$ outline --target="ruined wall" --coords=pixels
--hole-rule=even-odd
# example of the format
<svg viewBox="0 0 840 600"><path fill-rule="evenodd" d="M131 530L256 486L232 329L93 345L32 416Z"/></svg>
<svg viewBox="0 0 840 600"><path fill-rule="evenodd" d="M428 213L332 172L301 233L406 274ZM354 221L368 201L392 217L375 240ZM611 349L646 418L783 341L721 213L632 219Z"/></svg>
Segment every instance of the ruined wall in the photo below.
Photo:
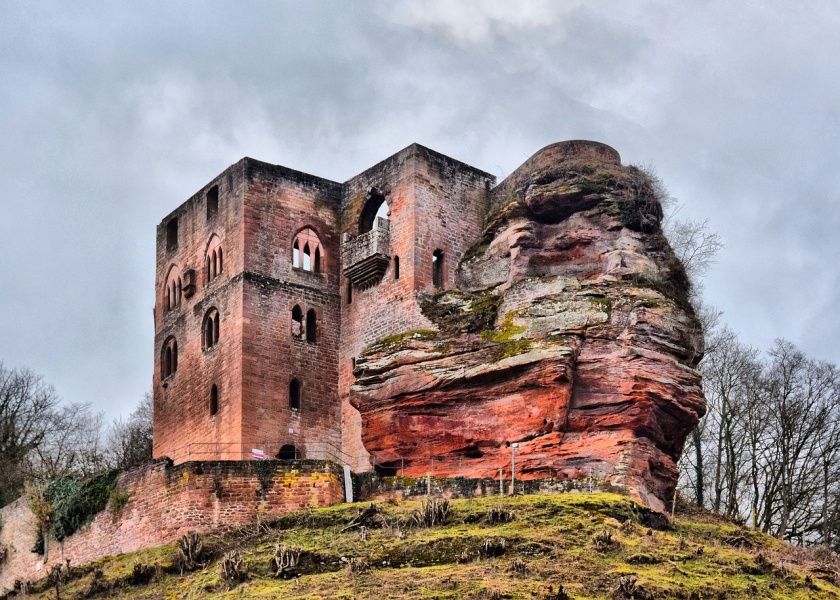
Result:
<svg viewBox="0 0 840 600"><path fill-rule="evenodd" d="M169 456L176 460L196 459L208 455L216 458L235 457L234 448L238 452L240 437L242 278L242 226L243 160L222 173L162 221L157 230L157 259L155 285L155 336L153 388L154 408L154 457ZM180 271L183 285L187 283L186 271L192 269L195 273L195 289L190 297L182 290L179 305L169 309L165 306L167 276L173 268ZM220 316L219 344L207 350L202 347L201 328L205 315L210 308L217 308ZM222 252L222 272L208 282L205 266L206 249L214 236L218 238ZM177 371L164 381L161 376L163 344L173 335L178 345ZM218 210L212 215L207 212L208 190L218 188ZM210 390L215 383L219 393L219 409L217 415L210 415ZM173 219L177 219L177 247L170 247L167 230Z"/></svg>
<svg viewBox="0 0 840 600"><path fill-rule="evenodd" d="M3 508L0 514L3 524L0 539L9 549L7 561L0 566L0 591L11 588L16 580L32 580L46 576L49 566L68 558L72 565L81 565L103 557L169 543L190 531L206 532L221 527L236 526L310 507L327 506L344 501L343 476L336 465L320 461L298 461L222 462L191 462L173 466L167 461L161 461L121 474L118 480L118 490L129 494L128 503L116 514L107 508L94 517L90 523L60 543L53 540L49 541L47 561L31 552L36 536L35 521L23 498Z"/></svg>
<svg viewBox="0 0 840 600"><path fill-rule="evenodd" d="M352 302L348 302L348 280L342 277L341 336L339 359L339 390L342 400L342 432L344 452L354 470L369 470L366 451L361 442L361 423L358 412L350 403L349 389L355 380L353 372L354 361L368 345L386 336L414 329L426 329L436 327L422 313L417 302L417 291L432 292L431 256L435 248L443 248L446 258L444 284L452 283L459 258L479 235L487 204L487 182L494 180L491 175L418 145L414 144L346 182L343 187L341 231L355 235L369 191L373 188L384 194L389 207L391 263L380 282L367 289L352 289ZM395 276L395 260L400 259L399 280Z"/></svg>
<svg viewBox="0 0 840 600"><path fill-rule="evenodd" d="M246 168L247 186L245 192L245 263L243 353L243 445L263 449L271 457L284 445L294 445L305 458L334 458L340 450L340 408L337 391L338 371L340 261L337 228L340 184L249 159ZM320 273L294 268L292 250L295 236L305 228L312 228L321 244ZM298 337L292 333L292 310L296 304L305 316L312 309L316 315L315 341L307 340L305 328ZM300 409L295 411L289 405L289 386L293 377L300 382Z"/></svg>
<svg viewBox="0 0 840 600"><path fill-rule="evenodd" d="M625 489L646 504L661 511L670 499L678 476L676 466L686 437L705 411L699 372L694 369L703 352L702 329L688 300L689 282L661 229L662 210L653 182L635 167L621 165L618 153L601 143L574 141L554 144L539 151L491 192L492 207L482 238L459 268L456 290L424 300L424 311L438 324L439 332L408 335L376 344L357 358L351 401L360 410L364 445L380 463L414 478L429 473L440 476L491 477L509 464L514 443L520 477L578 479L593 475Z"/></svg>

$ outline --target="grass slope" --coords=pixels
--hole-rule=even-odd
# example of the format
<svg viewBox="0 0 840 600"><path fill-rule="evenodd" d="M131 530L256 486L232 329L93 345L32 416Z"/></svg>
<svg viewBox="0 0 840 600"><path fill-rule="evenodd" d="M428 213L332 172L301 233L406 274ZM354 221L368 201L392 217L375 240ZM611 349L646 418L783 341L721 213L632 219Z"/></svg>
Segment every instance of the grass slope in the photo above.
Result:
<svg viewBox="0 0 840 600"><path fill-rule="evenodd" d="M650 514L623 496L607 493L573 493L452 501L448 524L429 528L406 526L411 514L421 506L419 501L377 505L385 523L373 524L364 531L346 527L366 504L349 504L294 514L262 526L203 538L214 555L204 567L181 576L173 565L174 545L109 558L72 570L70 580L60 588L61 598L107 597L142 598L373 598L380 600L395 598L566 598L776 598L781 599L840 598L835 559L797 548L707 514L678 514L667 530L648 528ZM290 580L274 579L270 564L276 541L303 549L299 576ZM230 587L221 577L220 556L229 549L240 548L249 572L246 582ZM512 522L488 524L488 512L498 506L513 514ZM27 597L56 598L56 590L42 585ZM135 572L135 565L157 565L150 581ZM631 574L636 577L636 591L625 576L626 592L616 592L621 577ZM353 570L346 565L351 558L362 568Z"/></svg>

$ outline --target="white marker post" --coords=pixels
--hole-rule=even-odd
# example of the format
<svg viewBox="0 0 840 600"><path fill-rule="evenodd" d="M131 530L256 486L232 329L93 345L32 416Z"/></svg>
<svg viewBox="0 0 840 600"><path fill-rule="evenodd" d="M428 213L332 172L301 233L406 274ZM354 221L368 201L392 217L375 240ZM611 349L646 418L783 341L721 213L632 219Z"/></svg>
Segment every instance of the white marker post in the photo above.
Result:
<svg viewBox="0 0 840 600"><path fill-rule="evenodd" d="M515 495L515 450L519 447L519 443L514 443L511 444L512 457L511 458L511 467L512 471L511 476L511 495Z"/></svg>

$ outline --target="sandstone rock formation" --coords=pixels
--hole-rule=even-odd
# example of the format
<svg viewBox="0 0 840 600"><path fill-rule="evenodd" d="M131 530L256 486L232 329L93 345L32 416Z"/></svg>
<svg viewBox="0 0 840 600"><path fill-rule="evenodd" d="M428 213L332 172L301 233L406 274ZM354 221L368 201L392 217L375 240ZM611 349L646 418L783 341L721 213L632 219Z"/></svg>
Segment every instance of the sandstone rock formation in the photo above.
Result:
<svg viewBox="0 0 840 600"><path fill-rule="evenodd" d="M438 328L406 332L374 343L357 361L351 402L361 411L364 445L380 466L403 467L405 475L491 477L510 472L511 443L517 443L517 478L599 478L624 487L650 506L661 510L673 493L677 475L676 465L686 437L705 411L699 375L693 368L702 355L702 332L687 298L689 282L660 228L662 210L654 183L639 169L622 165L614 149L592 142L565 142L545 147L492 190L484 235L460 263L458 289L419 299L424 313Z"/></svg>

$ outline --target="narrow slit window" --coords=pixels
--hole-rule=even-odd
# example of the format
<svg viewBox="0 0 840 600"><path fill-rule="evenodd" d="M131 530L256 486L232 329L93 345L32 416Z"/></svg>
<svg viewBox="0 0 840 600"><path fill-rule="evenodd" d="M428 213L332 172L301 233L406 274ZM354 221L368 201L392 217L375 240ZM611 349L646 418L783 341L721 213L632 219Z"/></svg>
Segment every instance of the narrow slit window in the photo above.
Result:
<svg viewBox="0 0 840 600"><path fill-rule="evenodd" d="M206 314L203 322L202 335L203 349L208 350L217 344L219 340L220 328L220 317L217 309L211 308Z"/></svg>
<svg viewBox="0 0 840 600"><path fill-rule="evenodd" d="M177 370L177 343L173 337L170 337L164 342L161 353L161 380L164 380L174 374Z"/></svg>
<svg viewBox="0 0 840 600"><path fill-rule="evenodd" d="M215 217L218 212L219 202L219 190L218 186L213 186L207 191L206 198L206 217L208 221Z"/></svg>
<svg viewBox="0 0 840 600"><path fill-rule="evenodd" d="M352 282L348 279L346 290L346 300L348 305L353 303L352 302Z"/></svg>
<svg viewBox="0 0 840 600"><path fill-rule="evenodd" d="M301 387L300 382L296 379L291 379L289 386L289 406L291 410L299 411L301 404Z"/></svg>
<svg viewBox="0 0 840 600"><path fill-rule="evenodd" d="M218 412L219 406L218 389L215 384L211 386L210 395L209 410L211 416L215 416Z"/></svg>
<svg viewBox="0 0 840 600"><path fill-rule="evenodd" d="M166 228L166 234L167 250L173 250L177 249L178 245L178 218L173 218L167 223Z"/></svg>
<svg viewBox="0 0 840 600"><path fill-rule="evenodd" d="M394 268L394 279L397 280L400 278L400 260L398 256L395 256L393 260Z"/></svg>
<svg viewBox="0 0 840 600"><path fill-rule="evenodd" d="M432 261L432 279L434 287L439 288L443 288L443 262L444 258L442 250L437 249L433 252Z"/></svg>
<svg viewBox="0 0 840 600"><path fill-rule="evenodd" d="M311 343L315 343L317 339L317 320L316 313L314 309L310 309L307 313L306 322L306 341Z"/></svg>

